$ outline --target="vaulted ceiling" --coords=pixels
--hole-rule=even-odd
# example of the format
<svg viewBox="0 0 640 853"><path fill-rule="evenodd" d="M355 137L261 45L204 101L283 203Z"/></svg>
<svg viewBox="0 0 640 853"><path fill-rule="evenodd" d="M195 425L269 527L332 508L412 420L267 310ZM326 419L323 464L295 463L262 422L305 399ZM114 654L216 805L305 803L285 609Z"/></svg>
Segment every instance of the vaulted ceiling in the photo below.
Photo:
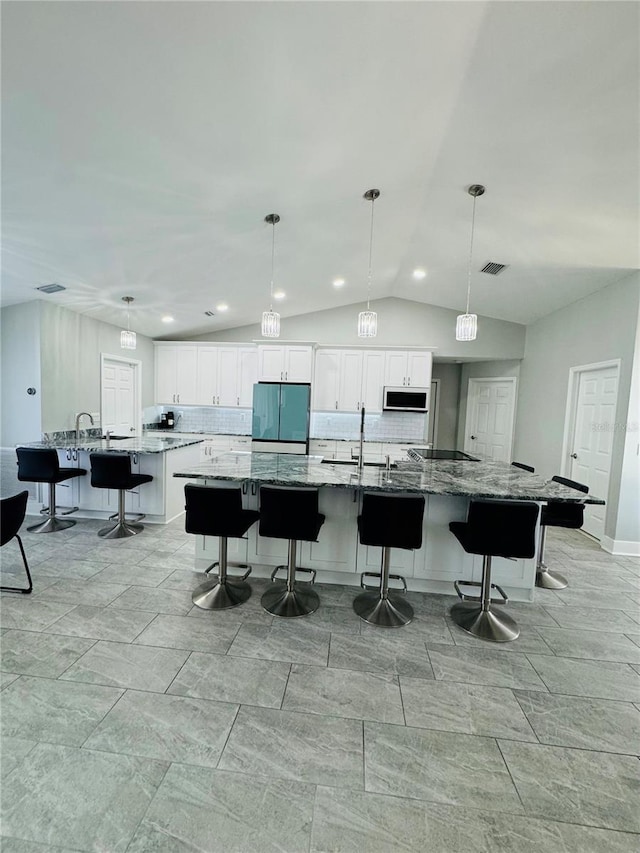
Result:
<svg viewBox="0 0 640 853"><path fill-rule="evenodd" d="M362 193L376 186L372 297L395 296L455 309L465 308L472 204L468 184L483 183L488 191L477 201L471 303L474 312L526 324L638 269L638 4L623 2L128 2L4 2L2 9L2 300L5 305L42 297L111 323L123 322L122 296L133 295L132 328L150 336L197 334L256 322L269 303L272 232L263 217L277 211L275 285L287 294L277 307L283 317L366 300L371 206ZM478 271L488 260L508 266L496 277ZM66 291L44 297L34 288L55 281ZM170 329L160 321L164 313L176 318ZM416 267L427 273L420 281L412 276Z"/></svg>

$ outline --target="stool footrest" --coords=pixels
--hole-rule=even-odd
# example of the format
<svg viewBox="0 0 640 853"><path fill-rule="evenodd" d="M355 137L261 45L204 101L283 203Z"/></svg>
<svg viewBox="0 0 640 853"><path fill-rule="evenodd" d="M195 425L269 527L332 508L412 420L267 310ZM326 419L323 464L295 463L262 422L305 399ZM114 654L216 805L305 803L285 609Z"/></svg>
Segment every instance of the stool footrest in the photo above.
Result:
<svg viewBox="0 0 640 853"><path fill-rule="evenodd" d="M381 577L381 572L363 572L360 576L360 583L362 588L368 590L375 590L379 589L379 584ZM388 574L388 580L397 580L402 584L402 588L394 588L396 592L402 592L403 594L407 594L407 586L405 578L402 576L394 574ZM366 577L377 578L378 580L378 585L373 585L367 584L365 580Z"/></svg>
<svg viewBox="0 0 640 853"><path fill-rule="evenodd" d="M316 574L316 570L307 568L299 567L296 566L295 570L296 580L298 573L304 573L312 575L309 581L303 581L311 584L315 584ZM271 572L271 581L274 582L282 578L278 578L278 572L282 571L287 572L289 568L285 565L279 565Z"/></svg>
<svg viewBox="0 0 640 853"><path fill-rule="evenodd" d="M143 513L125 513L124 520L131 523L138 522L145 518L147 516ZM108 517L108 520L114 520L119 518L119 513L117 512Z"/></svg>
<svg viewBox="0 0 640 853"><path fill-rule="evenodd" d="M54 510L54 514L59 515L68 515L78 511L79 507L71 507L66 509L60 506L56 506ZM40 509L40 515L50 515L50 507L47 506Z"/></svg>
<svg viewBox="0 0 640 853"><path fill-rule="evenodd" d="M227 562L227 579L230 581L245 581L252 571L252 567L246 564L236 563L231 563ZM228 571L229 568L241 568L246 570L242 575L231 575ZM205 569L205 573L207 574L217 567L219 567L219 561L214 561L209 567Z"/></svg>
<svg viewBox="0 0 640 853"><path fill-rule="evenodd" d="M482 585L480 581L456 580L454 583L454 587L459 598L463 601L472 601L479 602L482 600L480 595L470 595L464 592L460 589L460 585L469 586L476 588L480 588ZM501 598L491 598L490 600L491 604L496 604L503 605L508 603L508 597L502 588L498 584L491 583L491 590L495 589L500 594Z"/></svg>

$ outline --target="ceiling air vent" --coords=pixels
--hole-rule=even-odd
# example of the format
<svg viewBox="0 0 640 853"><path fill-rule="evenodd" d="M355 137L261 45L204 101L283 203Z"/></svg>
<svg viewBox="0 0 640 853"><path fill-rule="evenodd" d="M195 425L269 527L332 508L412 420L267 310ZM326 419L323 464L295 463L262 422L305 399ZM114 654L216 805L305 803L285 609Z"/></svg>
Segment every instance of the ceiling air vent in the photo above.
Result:
<svg viewBox="0 0 640 853"><path fill-rule="evenodd" d="M215 312L209 310L204 312L205 316L211 317L215 316Z"/></svg>
<svg viewBox="0 0 640 853"><path fill-rule="evenodd" d="M55 293L66 290L65 286L55 283L46 285L35 288L39 291L49 294Z"/></svg>
<svg viewBox="0 0 640 853"><path fill-rule="evenodd" d="M495 262L487 262L481 269L480 271L487 274L492 275L497 275L501 273L508 265Z"/></svg>

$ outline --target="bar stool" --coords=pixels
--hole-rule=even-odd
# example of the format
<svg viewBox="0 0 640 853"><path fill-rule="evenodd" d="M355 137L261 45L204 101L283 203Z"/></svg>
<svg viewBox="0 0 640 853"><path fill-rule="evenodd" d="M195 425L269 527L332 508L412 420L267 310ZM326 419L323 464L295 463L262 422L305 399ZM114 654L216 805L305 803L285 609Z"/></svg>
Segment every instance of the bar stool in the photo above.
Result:
<svg viewBox="0 0 640 853"><path fill-rule="evenodd" d="M423 496L373 492L364 492L362 498L362 510L358 518L359 540L361 544L382 547L381 572L365 572L361 574L361 585L366 591L357 596L353 603L353 609L360 618L370 624L390 628L401 627L412 621L414 613L412 607L401 598L389 595L389 579L399 580L403 584L402 593L407 591L406 581L402 576L389 574L390 548L415 549L421 548L425 500ZM380 579L377 591L366 585L365 577L375 577Z"/></svg>
<svg viewBox="0 0 640 853"><path fill-rule="evenodd" d="M568 587L568 580L558 572L549 571L544 561L544 555L547 527L560 527L572 529L578 529L582 527L584 520L584 504L580 504L557 501L550 501L542 508L540 534L538 552L538 561L536 569L536 587L548 589L562 589ZM584 493L588 493L588 486L560 476L554 476L551 480Z"/></svg>
<svg viewBox="0 0 640 853"><path fill-rule="evenodd" d="M10 592L18 592L24 594L30 594L33 588L33 584L22 541L18 532L25 518L28 496L28 490L0 500L0 546L4 546L15 537L18 542L29 587L15 587L1 586L0 590Z"/></svg>
<svg viewBox="0 0 640 853"><path fill-rule="evenodd" d="M303 487L298 488L271 486L260 487L260 517L259 534L266 537L288 540L288 566L279 566L271 573L271 580L275 583L279 571L286 568L287 572L286 582L264 592L261 601L262 607L271 614L282 617L296 617L308 615L319 607L319 598L315 591L310 589L300 589L296 584L296 574L302 572L311 574L310 584L315 582L316 571L296 566L296 551L297 541L316 541L326 516L318 512L319 489Z"/></svg>
<svg viewBox="0 0 640 853"><path fill-rule="evenodd" d="M110 520L117 519L115 525L105 527L98 531L98 536L107 539L116 539L129 537L135 535L144 529L143 524L135 523L144 518L144 514L136 513L136 522L127 521L125 517L125 492L145 483L152 482L153 476L145 474L136 474L131 472L131 456L127 453L91 453L90 457L91 471L91 486L95 488L111 489L118 490L118 512L108 518Z"/></svg>
<svg viewBox="0 0 640 853"><path fill-rule="evenodd" d="M508 642L516 639L520 632L515 620L505 613L491 609L492 604L506 604L508 599L503 590L496 584L491 583L491 557L505 557L510 559L529 558L535 556L535 530L539 512L539 505L533 502L495 501L471 501L466 522L450 522L449 527L467 553L483 555L482 582L456 581L454 585L458 596L463 600L451 607L450 614L454 622L466 631L481 639L497 642ZM470 596L461 591L460 585L480 587L480 596ZM502 598L491 599L491 589L496 589Z"/></svg>
<svg viewBox="0 0 640 853"><path fill-rule="evenodd" d="M531 473L535 473L535 468L529 465L522 463L513 461L511 464L513 466Z"/></svg>
<svg viewBox="0 0 640 853"><path fill-rule="evenodd" d="M222 488L187 484L184 489L185 493L185 531L192 534L219 537L219 559L206 569L207 573L218 565L217 577L209 579L197 587L192 596L192 600L195 605L206 610L215 610L235 607L246 601L251 595L251 587L245 581L251 572L251 568L243 565L247 570L241 577L228 577L228 538L241 538L259 518L259 512L242 508L242 492L241 487Z"/></svg>
<svg viewBox="0 0 640 853"><path fill-rule="evenodd" d="M56 515L56 484L75 477L82 476L87 473L85 469L77 468L60 468L57 450L44 448L17 448L18 480L24 482L49 483L49 506L42 513L49 512L46 521L31 526L26 529L34 533L48 533L68 529L76 524L76 520L66 519L59 519ZM61 514L67 514L76 511L79 507L73 507Z"/></svg>

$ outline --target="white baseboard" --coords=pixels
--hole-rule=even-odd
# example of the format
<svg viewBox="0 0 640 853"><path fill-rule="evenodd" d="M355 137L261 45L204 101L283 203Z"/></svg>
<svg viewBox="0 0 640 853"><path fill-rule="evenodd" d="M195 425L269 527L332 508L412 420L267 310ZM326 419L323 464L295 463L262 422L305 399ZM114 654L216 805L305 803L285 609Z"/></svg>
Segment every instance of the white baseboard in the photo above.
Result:
<svg viewBox="0 0 640 853"><path fill-rule="evenodd" d="M623 556L640 556L640 542L636 541L615 540L607 536L603 536L601 543L601 548L612 555Z"/></svg>

